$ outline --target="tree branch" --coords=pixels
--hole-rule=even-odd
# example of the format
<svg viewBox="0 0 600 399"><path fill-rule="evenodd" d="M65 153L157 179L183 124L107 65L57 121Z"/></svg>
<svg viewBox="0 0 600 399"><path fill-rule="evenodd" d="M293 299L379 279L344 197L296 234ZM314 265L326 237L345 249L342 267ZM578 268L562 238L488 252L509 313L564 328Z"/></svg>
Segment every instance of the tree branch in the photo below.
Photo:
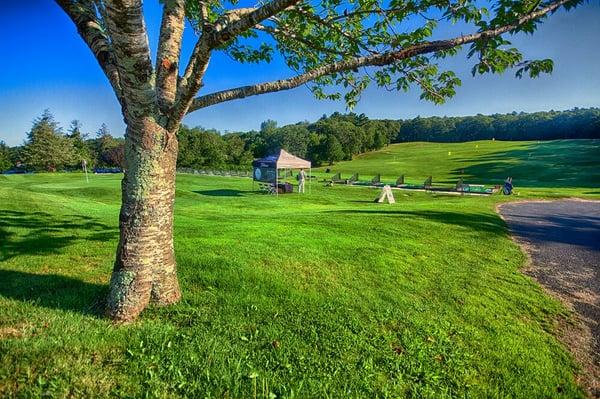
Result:
<svg viewBox="0 0 600 399"><path fill-rule="evenodd" d="M119 73L121 86L126 105L125 115L126 119L155 114L157 110L156 95L154 88L154 72L150 52L147 33L143 15L141 0L104 0L108 28L113 46L117 66Z"/></svg>
<svg viewBox="0 0 600 399"><path fill-rule="evenodd" d="M240 34L267 19L302 1L303 0L273 0L268 3L258 8L252 9L241 9L245 11L238 14L228 23L223 27L215 31L209 41L212 48L215 48L235 38Z"/></svg>
<svg viewBox="0 0 600 399"><path fill-rule="evenodd" d="M333 23L335 19L334 18L328 19L324 19L317 15L297 7L293 7L292 11L296 12L309 19L319 24L327 29L333 29L339 34L345 37L348 41L353 43L358 48L362 49L372 54L377 53L375 51L347 32Z"/></svg>
<svg viewBox="0 0 600 399"><path fill-rule="evenodd" d="M513 23L492 29L448 39L421 43L395 51L391 51L365 56L358 57L321 66L291 78L268 82L221 91L201 96L195 99L189 108L190 112L219 103L261 94L291 89L323 76L345 71L354 70L360 67L371 66L381 66L393 64L398 61L419 55L441 51L483 39L495 37L516 29L521 25L544 16L572 0L557 0L544 7L521 17Z"/></svg>
<svg viewBox="0 0 600 399"><path fill-rule="evenodd" d="M367 10L356 10L344 13L343 14L334 16L324 19L325 22L330 22L337 21L350 18L359 15L370 15L374 14L381 15L385 15L397 13L401 12L406 11L407 7L405 4L403 7L398 7L386 9L380 9L382 8Z"/></svg>
<svg viewBox="0 0 600 399"><path fill-rule="evenodd" d="M173 105L176 96L179 65L182 37L184 28L185 8L185 0L167 0L164 5L156 63L156 86L159 105L162 111L165 112Z"/></svg>
<svg viewBox="0 0 600 399"><path fill-rule="evenodd" d="M233 39L242 32L251 28L301 0L274 0L259 8L241 8L228 11L223 16L223 20L218 22L213 26L204 25L202 35L198 40L193 51L179 86L179 93L187 90L186 87L190 82L197 81L198 77L194 75L194 71L199 71L203 69L197 67L198 60L205 60L209 58L210 51Z"/></svg>
<svg viewBox="0 0 600 399"><path fill-rule="evenodd" d="M287 26L281 25L277 28L261 25L263 24L259 24L254 27L254 29L270 34L275 40L279 36L285 37L293 40L303 44L309 48L322 52L327 53L343 56L347 54L342 51L331 48L325 47L312 42L297 34L290 30L289 30Z"/></svg>
<svg viewBox="0 0 600 399"><path fill-rule="evenodd" d="M183 77L178 85L177 94L169 120L167 124L167 130L171 130L177 128L182 118L184 117L196 94L202 86L202 81L210 60L211 54L211 50L206 42L204 34L198 41L195 46Z"/></svg>
<svg viewBox="0 0 600 399"><path fill-rule="evenodd" d="M70 18L76 26L79 34L92 52L102 70L108 79L119 102L123 105L119 73L116 66L116 63L109 39L103 30L94 10L94 5L90 2L85 3L81 2L75 3L70 0L56 0L57 3Z"/></svg>
<svg viewBox="0 0 600 399"><path fill-rule="evenodd" d="M242 8L230 11L224 14L224 19L213 26L205 25L201 36L196 44L185 72L178 87L175 103L167 125L168 130L175 129L178 125L180 120L187 114L194 97L202 85L202 80L209 63L212 50L232 40L245 31L302 0L274 0L258 8Z"/></svg>

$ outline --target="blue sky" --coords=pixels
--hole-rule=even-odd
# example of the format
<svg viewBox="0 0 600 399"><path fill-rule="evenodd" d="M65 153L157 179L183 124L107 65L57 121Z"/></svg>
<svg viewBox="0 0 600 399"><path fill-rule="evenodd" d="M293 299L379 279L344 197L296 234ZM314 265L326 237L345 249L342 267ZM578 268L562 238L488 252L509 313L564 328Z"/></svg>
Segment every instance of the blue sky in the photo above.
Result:
<svg viewBox="0 0 600 399"><path fill-rule="evenodd" d="M82 120L86 132L95 132L104 121L114 135L121 135L124 129L119 107L106 80L89 51L76 33L74 26L52 0L29 0L3 4L0 16L0 54L4 55L0 68L0 139L11 145L21 144L34 119L48 107L65 128L73 118ZM518 80L512 74L471 77L470 64L461 56L445 62L444 66L455 70L464 81L455 97L441 106L419 100L417 91L392 93L374 87L367 90L354 112L363 112L372 118L405 118L434 115L467 115L482 113L568 109L574 107L600 106L600 6L598 1L592 1L569 13L562 11L550 18L534 36L519 36L512 41L521 48L527 58L553 58L555 62L554 74L533 80ZM263 120L274 119L281 125L304 120L314 120L325 113L346 111L343 102L316 101L306 87L270 94L217 105L191 114L184 121L187 125L214 128L224 131L257 129ZM289 72L279 59L269 65L238 65L220 54L212 59L205 81L204 92L289 76ZM160 22L160 11L157 1L145 1L145 8L151 44L155 46ZM188 55L194 41L194 35L189 31L184 38L184 56Z"/></svg>

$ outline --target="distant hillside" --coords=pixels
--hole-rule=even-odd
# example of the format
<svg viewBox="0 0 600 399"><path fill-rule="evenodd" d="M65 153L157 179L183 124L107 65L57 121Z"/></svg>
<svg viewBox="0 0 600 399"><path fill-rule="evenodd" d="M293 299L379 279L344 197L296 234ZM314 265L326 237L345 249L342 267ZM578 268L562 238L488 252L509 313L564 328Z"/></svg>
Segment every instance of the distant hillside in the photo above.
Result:
<svg viewBox="0 0 600 399"><path fill-rule="evenodd" d="M470 183L500 184L507 176L513 176L516 185L531 187L600 187L600 140L572 140L511 142L497 141L479 141L464 143L426 143L422 142L394 144L383 149L356 156L354 160L342 162L329 167L323 167L317 170L323 172L328 168L334 173L341 172L347 177L354 173L359 173L364 180L379 173L389 180L404 174L408 182L421 183L427 176L432 175L434 182L454 183L461 176Z"/></svg>

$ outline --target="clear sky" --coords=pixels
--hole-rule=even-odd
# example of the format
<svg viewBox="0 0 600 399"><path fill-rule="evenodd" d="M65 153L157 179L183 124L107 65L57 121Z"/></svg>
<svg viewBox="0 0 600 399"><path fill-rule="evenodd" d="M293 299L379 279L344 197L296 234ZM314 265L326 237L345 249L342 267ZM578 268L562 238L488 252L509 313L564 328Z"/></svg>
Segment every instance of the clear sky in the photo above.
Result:
<svg viewBox="0 0 600 399"><path fill-rule="evenodd" d="M3 56L0 66L0 139L11 145L21 144L34 119L48 107L65 128L72 119L81 119L85 132L95 132L104 121L114 135L122 135L124 128L119 107L105 78L72 24L52 0L28 0L24 1L3 1L0 14L0 52ZM513 40L528 58L553 58L555 62L554 74L533 80L514 78L514 74L471 77L470 72L471 64L459 56L444 64L458 73L463 82L455 97L441 106L419 100L417 91L393 93L372 87L364 95L355 112L364 113L373 118L405 118L435 115L465 115L519 111L556 110L580 107L600 106L600 3L594 0L569 13L562 11L549 18L534 36L521 36ZM306 87L265 95L221 104L190 114L183 122L192 126L198 125L225 131L257 129L263 120L274 119L281 125L304 120L314 120L326 113L346 111L344 103L315 100ZM211 61L203 89L205 93L236 86L290 76L289 72L279 59L269 65L239 65L220 54ZM151 44L156 45L160 16L158 1L145 1L146 16ZM188 56L194 41L194 35L189 31L184 38L184 56Z"/></svg>

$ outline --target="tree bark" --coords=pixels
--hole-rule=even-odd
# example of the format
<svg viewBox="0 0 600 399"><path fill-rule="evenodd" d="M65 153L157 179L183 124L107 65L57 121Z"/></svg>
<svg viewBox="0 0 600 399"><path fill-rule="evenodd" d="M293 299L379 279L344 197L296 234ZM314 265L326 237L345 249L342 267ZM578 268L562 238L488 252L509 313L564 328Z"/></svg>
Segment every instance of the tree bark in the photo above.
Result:
<svg viewBox="0 0 600 399"><path fill-rule="evenodd" d="M149 303L167 305L178 301L181 295L176 273L176 264L173 245L173 208L175 196L175 182L177 151L177 140L174 132L169 132L159 125L154 117L142 117L128 123L126 137L126 162L125 175L122 182L122 206L120 216L120 239L110 285L106 313L114 321L123 322L134 320Z"/></svg>

